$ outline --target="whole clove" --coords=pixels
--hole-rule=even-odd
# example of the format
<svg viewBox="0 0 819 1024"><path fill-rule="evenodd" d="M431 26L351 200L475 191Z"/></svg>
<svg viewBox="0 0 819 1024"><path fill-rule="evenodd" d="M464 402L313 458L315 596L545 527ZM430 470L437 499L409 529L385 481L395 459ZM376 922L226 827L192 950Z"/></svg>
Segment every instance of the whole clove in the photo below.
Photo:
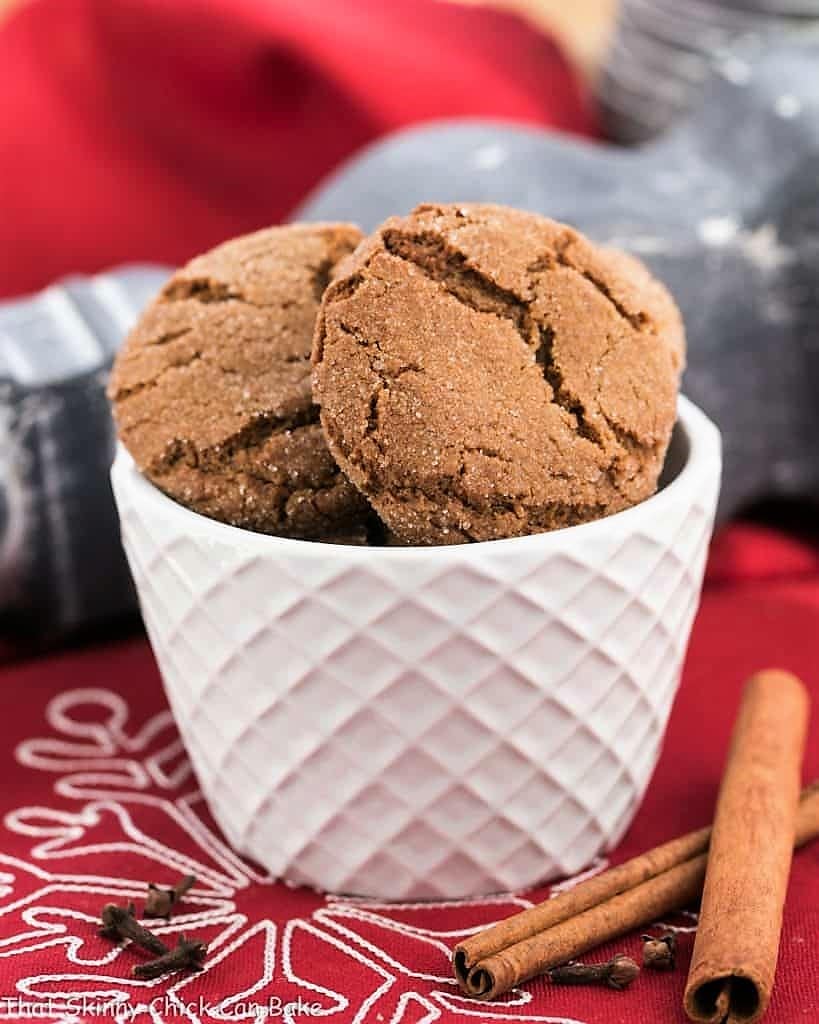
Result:
<svg viewBox="0 0 819 1024"><path fill-rule="evenodd" d="M600 984L619 990L626 988L639 975L640 967L632 958L624 955L618 955L604 963L586 964L578 962L572 962L553 968L547 972L551 983L569 985Z"/></svg>
<svg viewBox="0 0 819 1024"><path fill-rule="evenodd" d="M156 959L135 965L132 970L132 975L136 978L143 980L153 980L181 970L201 971L208 949L207 944L200 940L189 940L183 935L174 949L167 951Z"/></svg>
<svg viewBox="0 0 819 1024"><path fill-rule="evenodd" d="M675 965L675 959L677 939L674 933L668 932L658 937L646 934L641 936L643 943L642 959L644 967L655 970L664 971L673 970Z"/></svg>
<svg viewBox="0 0 819 1024"><path fill-rule="evenodd" d="M101 915L101 924L98 933L102 937L118 942L129 940L136 945L152 953L157 957L161 957L168 953L168 948L162 940L147 928L140 924L136 919L134 903L130 903L125 907L110 903L104 906Z"/></svg>
<svg viewBox="0 0 819 1024"><path fill-rule="evenodd" d="M171 888L163 888L149 882L144 912L145 917L170 919L174 905L189 891L196 882L196 875L186 875Z"/></svg>

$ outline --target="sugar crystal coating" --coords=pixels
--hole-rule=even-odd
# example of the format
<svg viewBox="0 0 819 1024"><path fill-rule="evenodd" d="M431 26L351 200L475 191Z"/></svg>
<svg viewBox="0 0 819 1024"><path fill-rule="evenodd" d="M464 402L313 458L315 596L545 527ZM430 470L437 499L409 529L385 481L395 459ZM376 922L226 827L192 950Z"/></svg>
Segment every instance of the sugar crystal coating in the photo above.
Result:
<svg viewBox="0 0 819 1024"><path fill-rule="evenodd" d="M620 252L596 247L573 229L540 216L496 205L421 205L410 216L390 218L345 261L325 295L315 337L313 389L330 449L349 479L367 496L395 541L406 544L446 544L522 535L585 522L632 506L655 491L675 419L678 382L684 359L684 335L679 312L665 288L637 261Z"/></svg>
<svg viewBox="0 0 819 1024"><path fill-rule="evenodd" d="M356 227L342 224L314 224L271 228L226 243L195 259L176 273L138 322L117 358L109 388L119 434L143 474L175 500L205 515L243 528L294 537L330 539L362 536L370 512L366 502L339 469L327 447L311 393L310 348L319 302L338 262L352 251L362 236Z"/></svg>

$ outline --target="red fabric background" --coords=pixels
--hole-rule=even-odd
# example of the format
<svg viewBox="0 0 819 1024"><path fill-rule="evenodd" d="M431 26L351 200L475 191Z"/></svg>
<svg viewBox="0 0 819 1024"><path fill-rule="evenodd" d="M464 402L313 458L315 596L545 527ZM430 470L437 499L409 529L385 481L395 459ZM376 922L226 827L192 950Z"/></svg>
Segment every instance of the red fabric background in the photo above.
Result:
<svg viewBox="0 0 819 1024"><path fill-rule="evenodd" d="M588 131L592 124L577 84L553 46L512 17L425 0L263 0L39 0L0 30L0 295L36 288L68 271L92 270L130 259L181 260L225 237L281 218L339 158L391 127L432 116L485 113ZM518 908L513 898L446 906L389 907L359 905L273 884L221 844L185 763L147 644L139 639L1 668L0 681L7 701L0 766L0 1016L20 1016L17 996L32 1002L96 992L97 1012L78 1012L76 1020L99 1019L99 1001L125 992L138 1019L220 1020L204 1004L186 1013L174 1001L238 999L223 1012L247 1019L269 999L317 1003L332 1022L403 1023L503 1020L603 1022L684 1021L679 1004L693 935L683 929L679 970L671 976L643 975L628 993L555 989L536 981L513 1001L485 1008L460 1000L449 979L446 949L463 933ZM819 555L815 547L771 530L740 524L724 532L714 547L706 592L661 762L635 823L613 859L619 860L709 819L742 680L759 667L775 663L799 672L819 697ZM167 883L191 868L201 879L170 935L187 929L213 943L206 972L145 988L128 979L134 953L114 951L96 936L94 921L102 903L140 895L144 879ZM769 1021L809 1021L819 1014L819 975L813 941L819 929L819 843L796 857L785 920L780 971ZM819 775L819 736L812 730L805 778ZM631 935L615 947L636 953L639 939Z"/></svg>
<svg viewBox="0 0 819 1024"><path fill-rule="evenodd" d="M0 35L0 297L36 289L67 272L100 270L126 260L157 260L178 263L224 239L280 220L341 159L388 130L429 118L476 115L509 118L584 132L592 129L591 115L573 75L551 41L511 15L431 0L62 0L41 0L19 10Z"/></svg>

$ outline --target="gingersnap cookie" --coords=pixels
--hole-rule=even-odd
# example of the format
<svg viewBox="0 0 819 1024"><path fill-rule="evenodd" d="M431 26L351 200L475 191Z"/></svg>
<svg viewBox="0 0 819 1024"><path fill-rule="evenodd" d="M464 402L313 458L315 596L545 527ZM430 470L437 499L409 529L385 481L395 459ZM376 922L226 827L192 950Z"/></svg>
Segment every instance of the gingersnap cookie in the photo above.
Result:
<svg viewBox="0 0 819 1024"><path fill-rule="evenodd" d="M629 507L654 493L674 422L679 377L684 359L684 336L680 315L668 292L639 262L620 252L598 248L568 226L535 215L495 205L420 206L409 216L389 219L350 257L325 295L314 344L314 392L330 449L345 473L369 499L393 537L407 544L457 543L514 536L582 523Z"/></svg>
<svg viewBox="0 0 819 1024"><path fill-rule="evenodd" d="M177 272L137 323L116 360L109 388L120 437L144 475L174 499L197 512L239 527L297 538L361 538L372 513L365 500L339 469L327 447L311 393L310 349L319 302L337 263L352 251L362 236L352 225L316 224L272 228L230 241L199 257Z"/></svg>

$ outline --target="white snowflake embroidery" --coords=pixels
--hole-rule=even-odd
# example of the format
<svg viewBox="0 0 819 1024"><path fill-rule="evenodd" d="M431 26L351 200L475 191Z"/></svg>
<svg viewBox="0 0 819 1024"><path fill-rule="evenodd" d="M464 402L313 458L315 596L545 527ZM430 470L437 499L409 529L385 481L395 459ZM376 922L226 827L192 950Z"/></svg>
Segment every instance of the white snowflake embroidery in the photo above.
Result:
<svg viewBox="0 0 819 1024"><path fill-rule="evenodd" d="M77 1005L84 999L106 1007L115 1021L232 1021L299 1020L310 1005L311 1014L347 1024L429 1024L440 1021L527 1021L545 1024L583 1024L574 1018L533 1013L531 992L519 989L490 1007L460 996L450 970L451 946L459 939L531 903L514 894L458 903L397 904L316 894L275 885L270 876L229 849L211 821L167 709L136 725L124 697L110 689L68 690L52 700L44 712L50 735L28 739L17 747L16 758L29 769L54 775L50 805L17 807L3 818L8 833L22 841L25 857L0 852L0 961L15 961L15 993L0 1001L0 1020L30 1018L34 1007L50 1015L37 1018L65 1024L84 1019ZM191 872L198 880L171 921L150 923L170 946L184 933L206 939L210 950L202 972L146 982L130 977L136 951L112 946L96 934L99 909L105 902L142 901L146 879L166 882ZM601 859L582 875L556 888L563 889L606 866Z"/></svg>

